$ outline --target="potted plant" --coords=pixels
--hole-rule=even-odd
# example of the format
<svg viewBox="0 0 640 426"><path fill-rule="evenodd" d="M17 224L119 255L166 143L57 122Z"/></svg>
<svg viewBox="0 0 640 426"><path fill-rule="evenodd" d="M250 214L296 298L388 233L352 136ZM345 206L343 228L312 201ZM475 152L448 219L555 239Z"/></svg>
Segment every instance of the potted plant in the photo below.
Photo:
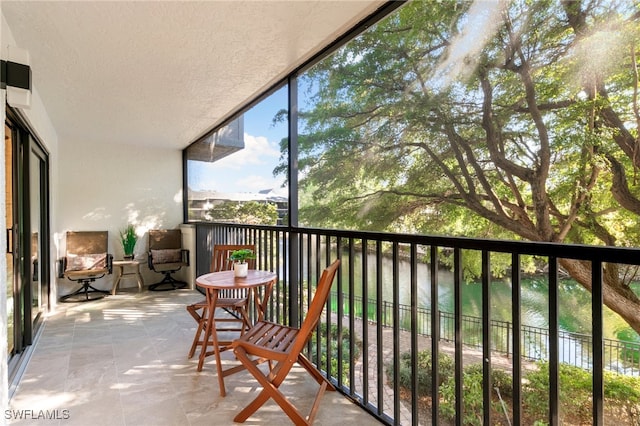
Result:
<svg viewBox="0 0 640 426"><path fill-rule="evenodd" d="M246 277L248 273L248 265L247 260L256 258L255 253L250 249L240 249L232 252L229 259L235 263L233 264L234 270L234 275L237 277Z"/></svg>
<svg viewBox="0 0 640 426"><path fill-rule="evenodd" d="M120 240L123 248L125 260L132 260L134 257L134 249L138 238L136 233L135 228L132 224L128 224L126 228L120 232Z"/></svg>

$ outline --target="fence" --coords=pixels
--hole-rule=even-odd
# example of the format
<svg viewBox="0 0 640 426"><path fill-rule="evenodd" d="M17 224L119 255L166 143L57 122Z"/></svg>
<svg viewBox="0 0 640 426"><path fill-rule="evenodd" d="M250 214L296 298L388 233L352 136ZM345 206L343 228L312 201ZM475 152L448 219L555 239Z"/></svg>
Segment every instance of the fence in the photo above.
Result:
<svg viewBox="0 0 640 426"><path fill-rule="evenodd" d="M640 375L640 343L605 338L603 343L605 365L605 369L628 375ZM559 362L590 370L593 364L592 339L591 335L559 331ZM521 355L523 359L535 361L549 359L549 331L544 328L522 325L521 330L522 341L521 346ZM509 357L513 354L512 323L506 321L490 320L492 351ZM462 314L462 344L475 348L482 348L482 318ZM442 341L454 342L455 330L455 316L451 313L439 311L440 337ZM430 337L431 323L431 310L427 308L417 307L417 319L416 330L418 335ZM399 330L410 331L411 306L398 303L399 321ZM380 322L385 327L393 327L393 302L382 301L382 314ZM362 296L353 296L355 309L354 316L361 319L364 308ZM374 322L377 303L375 299L367 299L368 319ZM336 311L337 301L337 292L331 295L333 310ZM343 300L347 300L347 295L343 294ZM344 306L346 314L349 307Z"/></svg>
<svg viewBox="0 0 640 426"><path fill-rule="evenodd" d="M452 338L450 320L422 308L418 300L418 269L427 264L428 269L420 274L432 284L430 298L435 307L439 305L438 266L442 259L448 259L453 275L453 311L455 336L474 337L477 341L465 343L462 337L454 342L455 413L462 413L465 394L463 383L463 343L481 347L483 362L482 405L482 424L494 424L492 410L493 389L491 381L492 358L498 348L511 354L513 385L511 400L512 425L527 424L523 416L522 361L525 356L548 357L549 403L547 424L558 426L561 413L559 364L565 353L566 334L561 331L558 305L561 262L587 261L591 300L588 307L592 320L590 336L575 346L575 353L587 360L584 365L590 368L593 424L604 424L604 370L608 368L635 374L640 369L636 361L631 368L626 359L637 359L638 349L633 343L611 342L604 338L604 267L631 267L640 265L640 249L400 234L288 227L198 223L196 227L196 270L198 275L209 272L212 248L215 244L248 243L256 244L258 251L257 267L278 272L279 280L273 291L266 317L282 319L293 325L298 324L312 294L312 283L317 280L322 269L337 257L343 261L334 286L341 303L328 304L325 319L328 325L337 327L339 336L343 328L354 329L356 320L362 322L361 380L356 380L356 361L345 353L345 344L351 354L356 344L353 334L346 342L332 349L329 335L322 343L327 358L323 360L318 349L310 358L343 394L384 424L419 424L423 420L436 425L440 414L439 398L432 399L428 415L420 413L417 393L412 393L409 405L402 404L399 382L399 363L395 363L390 371L385 371L384 358L389 354L398 360L402 351L411 351L411 371L418 369L418 338L422 335L438 336L430 340L431 352L439 352L440 341ZM535 256L546 263L545 278L549 284L544 299L548 306L548 330L538 330L522 326L521 282L522 256ZM511 309L513 326L494 327L490 294L492 257L511 255ZM481 263L481 327L476 320L469 323L481 329L481 335L468 331L461 301L464 270L463 260L471 256ZM438 393L440 373L436 356L431 372L432 394ZM410 307L400 306L400 284L409 289ZM399 337L406 329L411 341L406 349ZM385 338L383 331L388 326L391 330L390 339ZM417 375L413 375L413 387L418 387ZM335 365L334 360L347 360L347 367L339 362ZM355 295L363 297L356 306ZM507 347L509 339L517 343ZM363 272L356 278L355 270ZM377 301L373 307L369 299ZM449 334L441 337L441 331Z"/></svg>

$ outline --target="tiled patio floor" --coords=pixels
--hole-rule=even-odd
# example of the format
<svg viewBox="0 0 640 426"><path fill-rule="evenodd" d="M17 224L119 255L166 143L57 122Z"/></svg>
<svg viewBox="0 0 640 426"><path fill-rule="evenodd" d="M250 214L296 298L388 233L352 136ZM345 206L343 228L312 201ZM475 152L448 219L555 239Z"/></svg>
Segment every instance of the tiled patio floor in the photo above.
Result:
<svg viewBox="0 0 640 426"><path fill-rule="evenodd" d="M232 425L235 414L253 399L258 390L256 381L245 371L225 378L227 397L220 397L215 370L214 358L210 357L202 372L196 372L197 358L186 359L195 329L195 323L185 310L186 305L203 297L192 289L166 292L123 292L98 301L76 304L63 304L57 312L49 317L26 369L10 403L11 415L4 417L11 425L79 425L83 426L118 425L134 426L189 425ZM377 421L337 392L327 392L323 398L315 425L353 424L358 425L378 425ZM281 388L303 412L307 411L317 388L316 383L305 374L292 374ZM292 424L276 404L270 401L245 423L249 425ZM234 362L230 352L224 353L226 363ZM298 367L291 372L304 371ZM19 421L18 416L29 417Z"/></svg>

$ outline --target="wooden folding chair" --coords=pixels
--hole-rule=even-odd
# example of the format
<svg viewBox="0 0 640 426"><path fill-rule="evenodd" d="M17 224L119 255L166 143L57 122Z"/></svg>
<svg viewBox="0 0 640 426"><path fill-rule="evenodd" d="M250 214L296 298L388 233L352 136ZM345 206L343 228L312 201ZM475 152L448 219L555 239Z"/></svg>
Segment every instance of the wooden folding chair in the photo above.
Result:
<svg viewBox="0 0 640 426"><path fill-rule="evenodd" d="M231 317L221 318L216 318L216 323L239 323L238 327L232 328L225 328L226 331L240 331L241 335L251 327L248 311L249 296L246 290L242 290L238 289L221 292L216 304L216 308L221 308L231 314ZM243 249L251 249L255 252L255 245L251 244L245 244L223 245L218 244L214 246L211 263L210 272L217 272L231 270L233 264L229 257L233 251ZM207 301L204 299L189 305L185 308L198 324L194 339L187 358L192 358L198 346L202 346L202 340L204 331L206 327L207 309ZM250 270L255 268L255 259L248 260Z"/></svg>
<svg viewBox="0 0 640 426"><path fill-rule="evenodd" d="M234 418L234 422L244 422L268 400L272 398L296 425L311 425L316 414L322 397L327 389L334 391L334 387L320 371L301 353L315 329L328 298L333 280L340 263L337 259L323 271L316 291L306 316L300 328L295 328L265 321L260 321L241 337L232 343L233 350L237 358L248 371L256 378L263 388L259 395ZM295 406L280 392L279 387L286 378L296 361L317 381L320 386L309 415L305 418ZM265 373L256 365L268 360L269 372Z"/></svg>

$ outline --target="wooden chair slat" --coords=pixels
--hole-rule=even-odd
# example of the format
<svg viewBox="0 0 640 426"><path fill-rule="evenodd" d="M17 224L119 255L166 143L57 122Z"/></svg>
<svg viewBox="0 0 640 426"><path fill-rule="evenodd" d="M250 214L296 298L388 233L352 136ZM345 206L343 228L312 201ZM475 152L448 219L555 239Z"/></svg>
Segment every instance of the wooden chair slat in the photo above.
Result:
<svg viewBox="0 0 640 426"><path fill-rule="evenodd" d="M334 386L327 379L301 352L311 337L328 299L329 293L340 261L336 260L324 270L306 316L300 328L294 328L270 322L261 321L241 337L231 342L234 353L244 368L251 373L262 386L262 390L254 400L248 405L234 418L234 422L244 422L269 399L273 399L296 425L310 425L317 414L320 401L326 390L335 390ZM296 361L314 378L319 385L310 413L306 417L280 392L279 387L286 378ZM276 365L265 374L257 365L256 356L262 361L276 362Z"/></svg>

